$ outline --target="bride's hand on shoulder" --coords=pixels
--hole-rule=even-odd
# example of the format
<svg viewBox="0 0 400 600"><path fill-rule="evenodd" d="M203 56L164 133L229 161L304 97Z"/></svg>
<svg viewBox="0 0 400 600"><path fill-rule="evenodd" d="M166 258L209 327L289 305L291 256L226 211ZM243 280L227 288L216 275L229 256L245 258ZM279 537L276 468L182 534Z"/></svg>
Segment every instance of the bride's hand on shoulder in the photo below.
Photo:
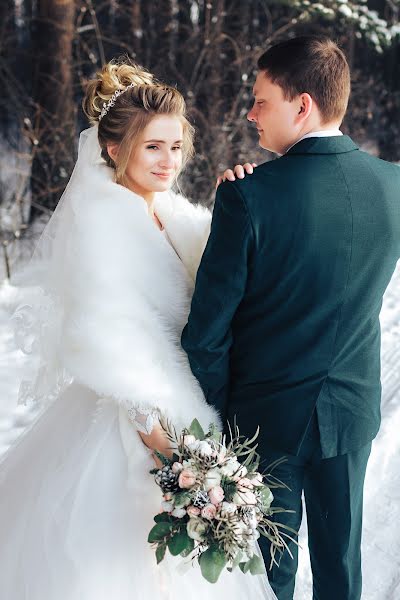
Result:
<svg viewBox="0 0 400 600"><path fill-rule="evenodd" d="M216 190L222 182L226 180L231 181L235 181L236 178L240 179L244 178L246 174L252 174L255 166L256 167L256 163L250 163L248 162L243 165L237 164L233 169L229 169L225 170L223 174L219 176L216 181Z"/></svg>

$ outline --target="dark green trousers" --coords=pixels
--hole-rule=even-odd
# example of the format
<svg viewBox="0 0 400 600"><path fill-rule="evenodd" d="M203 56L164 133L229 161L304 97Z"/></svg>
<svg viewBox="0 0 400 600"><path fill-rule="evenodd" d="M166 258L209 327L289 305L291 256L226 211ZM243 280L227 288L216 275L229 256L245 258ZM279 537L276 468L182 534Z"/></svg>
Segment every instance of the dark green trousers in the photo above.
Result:
<svg viewBox="0 0 400 600"><path fill-rule="evenodd" d="M296 511L294 514L277 514L276 520L284 523L298 531L301 523L302 515L302 506L301 497L304 490L308 528L308 540L313 578L313 600L360 600L362 583L361 568L361 540L363 497L363 490L366 468L371 448L371 443L354 452L327 459L322 458L317 418L315 411L298 456L285 456L288 460L272 472L274 475L286 483L292 490L274 489L274 505ZM262 536L259 541L267 568L269 580L278 600L292 600L298 563L298 549L295 543L289 543L293 559L286 550L279 560L279 567L275 566L269 572L270 552L268 540ZM264 469L283 454L275 451L264 451L262 456Z"/></svg>

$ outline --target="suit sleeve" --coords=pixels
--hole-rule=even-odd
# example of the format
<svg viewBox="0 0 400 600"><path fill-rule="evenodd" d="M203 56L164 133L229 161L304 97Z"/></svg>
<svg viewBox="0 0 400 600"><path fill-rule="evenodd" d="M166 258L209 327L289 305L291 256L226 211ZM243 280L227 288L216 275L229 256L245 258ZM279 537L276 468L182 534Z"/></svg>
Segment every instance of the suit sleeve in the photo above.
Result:
<svg viewBox="0 0 400 600"><path fill-rule="evenodd" d="M232 320L245 292L253 243L253 229L245 201L239 189L233 183L224 183L218 188L215 204L210 235L198 270L189 319L182 335L182 345L187 353L192 371L202 388L208 403L216 407L224 419L230 377L229 368L229 356L232 343Z"/></svg>

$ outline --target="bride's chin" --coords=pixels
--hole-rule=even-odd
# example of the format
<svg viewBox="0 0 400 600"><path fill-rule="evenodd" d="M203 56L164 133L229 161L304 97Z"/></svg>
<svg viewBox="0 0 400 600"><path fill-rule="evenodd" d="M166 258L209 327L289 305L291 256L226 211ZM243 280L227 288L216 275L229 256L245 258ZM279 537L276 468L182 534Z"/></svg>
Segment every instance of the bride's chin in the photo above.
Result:
<svg viewBox="0 0 400 600"><path fill-rule="evenodd" d="M169 190L172 186L172 182L170 181L166 182L161 182L156 186L154 186L154 192L160 192Z"/></svg>

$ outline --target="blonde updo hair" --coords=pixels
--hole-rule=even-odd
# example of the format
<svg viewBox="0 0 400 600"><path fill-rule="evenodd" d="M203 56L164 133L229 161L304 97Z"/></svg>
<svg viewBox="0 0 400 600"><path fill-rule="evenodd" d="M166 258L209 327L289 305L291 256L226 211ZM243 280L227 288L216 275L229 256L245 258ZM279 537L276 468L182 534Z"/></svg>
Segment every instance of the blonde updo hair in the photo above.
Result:
<svg viewBox="0 0 400 600"><path fill-rule="evenodd" d="M96 75L96 78L88 82L82 105L84 112L92 124L98 123L98 136L103 158L109 166L115 169L117 182L124 184L125 173L130 156L135 150L142 132L155 115L168 115L180 117L183 127L183 142L182 146L183 160L183 166L194 155L193 141L194 131L186 116L186 105L182 94L175 88L157 81L152 74L126 57L108 62ZM131 84L135 85L116 98L115 103L99 121L103 105L108 102L116 90L124 90ZM118 157L116 161L112 160L107 151L107 144L119 144Z"/></svg>

